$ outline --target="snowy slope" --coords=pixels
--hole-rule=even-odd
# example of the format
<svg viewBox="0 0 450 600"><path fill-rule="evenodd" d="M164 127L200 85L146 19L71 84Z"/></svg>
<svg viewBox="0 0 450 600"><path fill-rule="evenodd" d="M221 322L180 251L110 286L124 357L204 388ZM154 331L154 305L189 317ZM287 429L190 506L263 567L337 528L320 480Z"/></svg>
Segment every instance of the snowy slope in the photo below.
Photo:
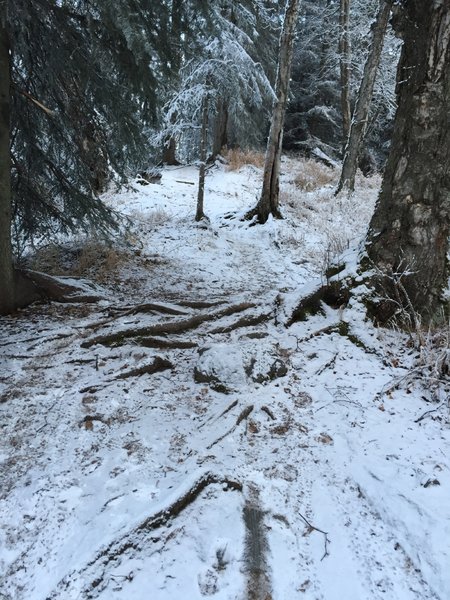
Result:
<svg viewBox="0 0 450 600"><path fill-rule="evenodd" d="M221 165L208 171L204 209L211 221L205 226L193 223L197 170L191 167L165 169L160 186L133 184L129 190L108 195L107 201L130 219L125 231L129 252L111 280L93 269L92 275L104 281L106 299L95 305L39 305L1 320L0 557L0 598L11 600L139 599L170 600L198 599L317 600L447 600L450 596L450 463L446 381L434 386L432 400L429 383L411 375L418 360L405 335L372 328L356 305L337 310L326 307L324 313L285 327L285 307L316 281L337 252L354 247L363 238L377 193L373 182L352 198L334 199L331 186L304 192L294 182L302 164L287 158L283 164L282 195L285 219L250 228L240 217L254 204L261 186L261 172L252 166L228 173Z"/></svg>

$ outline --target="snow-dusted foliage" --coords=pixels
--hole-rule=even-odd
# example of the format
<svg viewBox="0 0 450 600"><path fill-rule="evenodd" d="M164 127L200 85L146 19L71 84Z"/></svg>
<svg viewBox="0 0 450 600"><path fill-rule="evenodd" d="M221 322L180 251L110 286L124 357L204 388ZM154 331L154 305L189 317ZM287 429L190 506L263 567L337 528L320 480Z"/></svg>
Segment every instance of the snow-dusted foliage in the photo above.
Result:
<svg viewBox="0 0 450 600"><path fill-rule="evenodd" d="M293 67L292 88L292 99L287 118L285 141L286 147L310 149L318 144L329 153L340 152L342 137L342 120L340 103L339 61L338 42L339 34L338 3L321 0L305 0L302 4L298 27L298 37ZM389 28L384 45L379 72L375 86L366 138L366 146L370 153L374 153L378 163L385 155L395 109L395 79L400 47L400 42ZM377 11L378 3L373 1L353 0L350 4L351 77L350 82L351 106L353 110L369 48L371 24Z"/></svg>
<svg viewBox="0 0 450 600"><path fill-rule="evenodd" d="M214 137L215 128L225 128L224 135L228 143L249 147L259 144L267 126L268 114L272 103L273 93L268 74L267 59L264 65L257 56L262 48L270 47L274 26L269 19L270 14L262 8L262 3L251 2L249 8L243 3L235 4L224 2L213 2L210 8L210 22L205 35L194 56L184 60L178 84L164 108L164 127L158 139L173 135L178 141L180 154L185 160L196 156L198 145L198 134L200 127L200 114L203 97L208 96L210 137ZM267 39L263 39L258 29L263 29Z"/></svg>

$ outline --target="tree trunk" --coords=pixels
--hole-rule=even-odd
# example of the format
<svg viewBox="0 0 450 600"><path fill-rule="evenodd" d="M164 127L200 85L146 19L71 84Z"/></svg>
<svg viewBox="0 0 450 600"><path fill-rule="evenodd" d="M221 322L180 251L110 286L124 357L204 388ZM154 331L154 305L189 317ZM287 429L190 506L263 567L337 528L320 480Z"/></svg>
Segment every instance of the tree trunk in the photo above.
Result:
<svg viewBox="0 0 450 600"><path fill-rule="evenodd" d="M404 39L404 43L397 76L398 107L390 153L378 202L369 230L367 248L368 256L387 277L379 277L375 284L380 294L408 306L421 315L423 322L433 321L442 305L442 293L448 282L448 247L450 204L450 122L449 118L450 96L450 2L446 0L406 0L395 25ZM396 302L382 301L376 307L376 315L383 323L395 313Z"/></svg>
<svg viewBox="0 0 450 600"><path fill-rule="evenodd" d="M7 2L0 2L0 9L0 144L0 283L0 314L7 314L15 308L15 294L14 273L12 259L11 236L11 178L10 155L10 79L9 46L7 27Z"/></svg>
<svg viewBox="0 0 450 600"><path fill-rule="evenodd" d="M206 160L208 133L208 107L209 101L208 94L205 94L202 100L202 124L201 129L200 152L199 184L197 200L197 206L195 220L199 221L205 218L204 209L204 192L205 182Z"/></svg>
<svg viewBox="0 0 450 600"><path fill-rule="evenodd" d="M349 137L345 150L342 170L336 194L345 188L354 192L355 179L358 162L358 157L366 130L375 81L380 59L387 27L392 7L393 0L380 0L380 7L375 21L372 27L372 42L364 69L363 76L352 120Z"/></svg>
<svg viewBox="0 0 450 600"><path fill-rule="evenodd" d="M214 132L212 152L209 160L214 161L221 151L227 144L228 113L228 109L227 102L219 95L217 102L216 114Z"/></svg>
<svg viewBox="0 0 450 600"><path fill-rule="evenodd" d="M164 145L162 159L161 158L162 163L171 166L176 166L180 164L176 157L176 141L174 136L169 136ZM171 120L173 124L176 119L176 115L173 115Z"/></svg>
<svg viewBox="0 0 450 600"><path fill-rule="evenodd" d="M181 66L181 31L182 25L181 21L182 3L183 0L173 0L171 10L171 29L170 33L172 54L171 59L171 65L175 80L179 80L179 73ZM165 141L163 149L162 163L168 165L175 166L180 164L176 157L176 140L174 136L169 136ZM172 114L171 123L174 124L176 120L176 114Z"/></svg>
<svg viewBox="0 0 450 600"><path fill-rule="evenodd" d="M340 32L339 43L340 65L341 108L342 116L342 131L343 135L342 140L342 146L344 150L347 143L350 130L351 118L350 95L351 56L351 51L349 29L350 0L340 0Z"/></svg>
<svg viewBox="0 0 450 600"><path fill-rule="evenodd" d="M264 170L262 191L260 199L255 209L249 213L249 217L256 214L260 223L265 223L270 214L280 219L279 202L279 176L284 118L287 104L294 39L299 7L299 0L287 0L283 28L280 40L279 57L275 91L276 99L274 104L270 129L267 145Z"/></svg>

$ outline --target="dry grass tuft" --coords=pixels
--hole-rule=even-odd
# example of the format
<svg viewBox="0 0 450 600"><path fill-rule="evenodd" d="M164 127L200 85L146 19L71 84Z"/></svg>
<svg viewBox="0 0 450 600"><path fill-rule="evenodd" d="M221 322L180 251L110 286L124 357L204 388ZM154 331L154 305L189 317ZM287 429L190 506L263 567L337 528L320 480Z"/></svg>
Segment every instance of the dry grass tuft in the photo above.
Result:
<svg viewBox="0 0 450 600"><path fill-rule="evenodd" d="M300 190L310 192L328 185L337 185L338 178L338 174L337 170L331 168L317 161L310 159L301 160L300 172L295 176L294 181L295 184Z"/></svg>
<svg viewBox="0 0 450 600"><path fill-rule="evenodd" d="M29 267L34 270L42 271L55 276L66 276L87 277L101 283L105 282L117 273L122 265L133 257L133 253L128 249L119 245L114 247L102 241L94 239L90 239L81 244L67 245L50 244L36 251L29 261Z"/></svg>
<svg viewBox="0 0 450 600"><path fill-rule="evenodd" d="M224 157L228 160L227 170L232 171L236 171L246 165L252 165L260 168L264 168L265 155L261 152L253 150L243 150L239 148L235 148L233 149L229 149L224 153Z"/></svg>
<svg viewBox="0 0 450 600"><path fill-rule="evenodd" d="M82 248L77 262L74 267L74 274L78 276L89 276L94 278L98 281L102 281L106 279L113 273L117 272L123 263L130 259L130 252L121 248L115 248L100 242L94 240L89 242Z"/></svg>

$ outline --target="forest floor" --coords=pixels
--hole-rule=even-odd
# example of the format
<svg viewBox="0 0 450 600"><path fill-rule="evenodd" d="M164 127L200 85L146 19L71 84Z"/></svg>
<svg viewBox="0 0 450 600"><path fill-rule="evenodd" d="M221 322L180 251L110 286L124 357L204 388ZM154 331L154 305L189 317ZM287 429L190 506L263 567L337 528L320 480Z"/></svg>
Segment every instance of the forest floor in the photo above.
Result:
<svg viewBox="0 0 450 600"><path fill-rule="evenodd" d="M286 158L283 163L281 201L285 219L251 227L239 218L256 202L261 184L261 170L250 165L233 172L218 164L207 172L205 203L208 224L194 222L197 171L194 167L166 168L158 185L134 183L126 190L107 194L107 202L129 219L111 248L90 237L42 249L34 259L34 267L61 275L82 275L93 281L103 299L94 304L37 304L0 321L0 578L0 600L69 600L93 598L104 600L198 600L209 597L219 600L448 600L450 594L450 426L447 381L433 379L411 336L372 326L356 303L336 309L323 305L321 313L288 325L292 306L323 277L324 270L341 251L350 255L363 239L377 194L379 179L359 180L359 191L351 197L333 197L335 174L317 164ZM427 364L442 350L428 347Z"/></svg>

